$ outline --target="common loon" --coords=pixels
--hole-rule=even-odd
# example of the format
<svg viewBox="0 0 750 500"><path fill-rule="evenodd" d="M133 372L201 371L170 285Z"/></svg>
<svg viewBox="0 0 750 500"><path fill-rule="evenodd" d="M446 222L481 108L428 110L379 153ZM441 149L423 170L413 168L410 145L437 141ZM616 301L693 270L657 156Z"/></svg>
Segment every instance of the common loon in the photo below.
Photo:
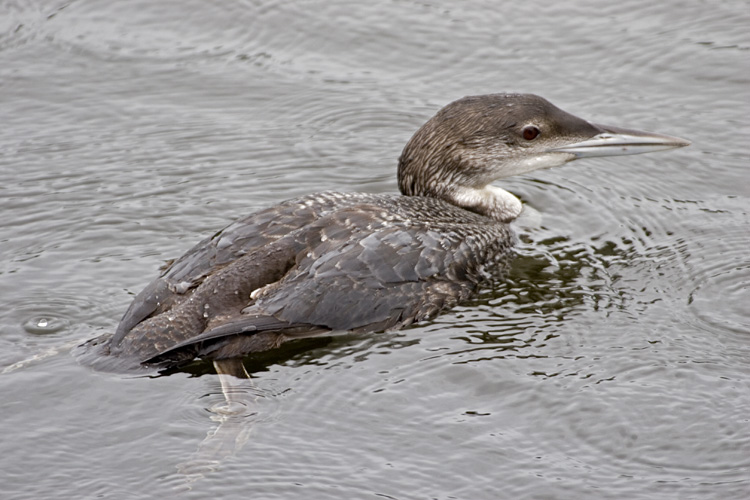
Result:
<svg viewBox="0 0 750 500"><path fill-rule="evenodd" d="M340 331L371 332L396 329L428 319L470 297L491 272L508 259L514 239L507 223L518 217L523 207L517 197L489 183L501 178L560 165L579 158L641 153L688 146L690 142L675 137L594 124L562 111L541 97L529 94L494 94L462 98L447 105L416 132L404 149L398 163L398 184L402 195L325 192L289 200L241 219L201 242L171 264L134 299L113 335L104 335L85 344L85 351L98 359L89 363L101 369L119 369L127 366L165 368L202 358L213 360L234 360L250 353L274 349L289 340Z"/></svg>

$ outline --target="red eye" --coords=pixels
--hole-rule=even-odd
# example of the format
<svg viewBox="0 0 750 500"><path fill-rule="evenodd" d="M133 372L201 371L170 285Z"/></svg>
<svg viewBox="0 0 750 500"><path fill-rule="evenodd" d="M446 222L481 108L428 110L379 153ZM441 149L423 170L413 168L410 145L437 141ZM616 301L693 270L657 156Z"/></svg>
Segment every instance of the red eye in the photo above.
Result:
<svg viewBox="0 0 750 500"><path fill-rule="evenodd" d="M528 125L523 128L522 133L524 139L528 141L533 140L539 136L540 130L536 126L532 125Z"/></svg>

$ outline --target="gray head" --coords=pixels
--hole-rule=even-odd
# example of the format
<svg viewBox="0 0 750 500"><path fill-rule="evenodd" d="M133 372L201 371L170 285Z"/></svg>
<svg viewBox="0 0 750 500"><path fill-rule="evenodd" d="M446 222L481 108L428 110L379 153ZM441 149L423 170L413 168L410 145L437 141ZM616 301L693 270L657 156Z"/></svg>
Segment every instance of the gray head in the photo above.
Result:
<svg viewBox="0 0 750 500"><path fill-rule="evenodd" d="M582 157L633 154L676 148L689 145L688 141L674 137L593 124L561 110L539 96L528 94L493 94L480 96L465 97L446 106L417 131L406 146L399 160L398 176L399 188L404 195L438 197L459 206L502 221L509 221L518 216L522 208L519 200L509 193L489 184L495 180L544 168L554 167Z"/></svg>

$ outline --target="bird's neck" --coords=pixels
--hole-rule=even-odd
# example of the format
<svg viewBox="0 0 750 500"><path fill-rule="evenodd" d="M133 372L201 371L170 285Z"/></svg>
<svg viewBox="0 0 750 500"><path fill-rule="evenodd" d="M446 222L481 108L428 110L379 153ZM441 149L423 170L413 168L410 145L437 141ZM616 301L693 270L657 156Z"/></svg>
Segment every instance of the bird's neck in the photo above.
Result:
<svg viewBox="0 0 750 500"><path fill-rule="evenodd" d="M486 164L486 159L476 157L463 142L452 139L452 135L436 129L432 119L417 132L407 144L399 159L398 172L398 182L401 193L410 196L421 196L437 198L473 212L484 215L500 222L509 222L521 214L522 204L513 194L489 184L496 176L490 166Z"/></svg>
<svg viewBox="0 0 750 500"><path fill-rule="evenodd" d="M451 198L446 200L456 205L466 209L486 216L501 222L509 223L519 216L523 207L521 201L515 196L509 192L501 188L492 185L488 185L482 188L460 187L455 189Z"/></svg>
<svg viewBox="0 0 750 500"><path fill-rule="evenodd" d="M398 182L401 193L410 196L422 196L440 199L467 210L484 215L500 222L509 222L519 216L522 210L522 205L519 199L509 192L490 184L477 187L469 185L470 180L459 174L460 170L447 167L436 168L432 165L415 168L413 164L405 165L403 161L399 166Z"/></svg>

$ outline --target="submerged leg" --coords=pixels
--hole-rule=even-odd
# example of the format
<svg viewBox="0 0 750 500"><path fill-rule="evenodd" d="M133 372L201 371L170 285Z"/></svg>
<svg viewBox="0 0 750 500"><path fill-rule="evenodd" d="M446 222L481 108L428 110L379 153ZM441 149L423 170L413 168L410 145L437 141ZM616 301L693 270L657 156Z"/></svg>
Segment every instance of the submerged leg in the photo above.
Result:
<svg viewBox="0 0 750 500"><path fill-rule="evenodd" d="M229 358L231 359L214 360L213 364L217 372L224 396L227 404L224 410L232 414L232 407L236 404L244 405L247 401L248 390L247 392L248 383L251 387L250 377L245 368L241 358ZM236 410L241 410L241 408L236 408Z"/></svg>
<svg viewBox="0 0 750 500"><path fill-rule="evenodd" d="M210 419L218 423L217 427L210 431L189 460L177 466L178 472L187 480L183 486L191 490L191 485L208 473L217 469L225 459L234 455L240 450L247 440L256 414L250 408L253 402L259 397L255 392L255 387L240 358L216 360L213 363L218 375L225 401L209 409L214 414Z"/></svg>

